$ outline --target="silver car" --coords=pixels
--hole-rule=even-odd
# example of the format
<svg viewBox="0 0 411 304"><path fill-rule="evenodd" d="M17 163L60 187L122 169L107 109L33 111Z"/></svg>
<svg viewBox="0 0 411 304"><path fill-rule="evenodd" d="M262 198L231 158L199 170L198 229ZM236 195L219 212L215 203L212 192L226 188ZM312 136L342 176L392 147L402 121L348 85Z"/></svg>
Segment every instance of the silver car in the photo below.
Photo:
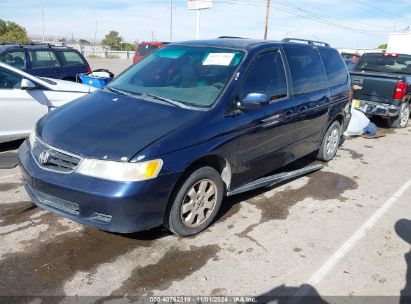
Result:
<svg viewBox="0 0 411 304"><path fill-rule="evenodd" d="M35 122L54 108L60 106L84 95L90 93L96 89L86 85L68 81L35 77L11 66L0 62L0 143L24 138L28 136Z"/></svg>

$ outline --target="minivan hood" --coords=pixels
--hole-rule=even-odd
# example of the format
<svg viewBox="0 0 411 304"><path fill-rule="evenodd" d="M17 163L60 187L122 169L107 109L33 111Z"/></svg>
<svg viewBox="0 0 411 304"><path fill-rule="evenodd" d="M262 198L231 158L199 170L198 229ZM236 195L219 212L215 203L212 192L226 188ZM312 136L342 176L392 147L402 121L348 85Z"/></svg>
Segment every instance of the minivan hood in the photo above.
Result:
<svg viewBox="0 0 411 304"><path fill-rule="evenodd" d="M125 158L129 159L149 145L193 119L203 112L173 106L135 98L104 91L98 91L92 94L88 94L51 112L40 120L37 125L37 135L45 142L50 145L88 158L99 159L120 160Z"/></svg>

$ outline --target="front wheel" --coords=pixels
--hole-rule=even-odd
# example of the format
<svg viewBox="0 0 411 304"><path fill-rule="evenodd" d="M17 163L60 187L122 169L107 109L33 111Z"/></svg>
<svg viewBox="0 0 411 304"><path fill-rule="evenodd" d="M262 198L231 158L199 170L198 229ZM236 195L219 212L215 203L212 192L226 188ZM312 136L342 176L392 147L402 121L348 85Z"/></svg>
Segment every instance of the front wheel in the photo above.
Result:
<svg viewBox="0 0 411 304"><path fill-rule="evenodd" d="M410 114L410 105L406 103L403 103L400 110L400 115L396 117L387 119L387 123L388 127L393 128L404 128L407 126Z"/></svg>
<svg viewBox="0 0 411 304"><path fill-rule="evenodd" d="M188 175L185 181L178 187L173 196L170 203L171 204L165 220L165 226L172 232L180 236L188 236L196 234L207 228L214 219L217 214L222 202L224 191L224 185L219 173L213 167L201 167Z"/></svg>
<svg viewBox="0 0 411 304"><path fill-rule="evenodd" d="M335 155L337 151L340 141L342 129L340 124L338 121L334 121L329 127L326 132L324 136L319 150L317 155L317 159L323 161L328 161L332 159Z"/></svg>

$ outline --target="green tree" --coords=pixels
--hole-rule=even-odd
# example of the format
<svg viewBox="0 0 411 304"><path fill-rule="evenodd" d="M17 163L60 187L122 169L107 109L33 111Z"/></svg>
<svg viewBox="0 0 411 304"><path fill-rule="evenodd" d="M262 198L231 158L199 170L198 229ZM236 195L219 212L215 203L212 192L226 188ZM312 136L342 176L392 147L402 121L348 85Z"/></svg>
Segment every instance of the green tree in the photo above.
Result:
<svg viewBox="0 0 411 304"><path fill-rule="evenodd" d="M122 37L119 36L119 32L113 30L109 32L101 42L102 44L110 46L112 50L120 50L120 44L122 40Z"/></svg>
<svg viewBox="0 0 411 304"><path fill-rule="evenodd" d="M6 22L4 20L0 19L0 36L1 36L6 33L7 27Z"/></svg>
<svg viewBox="0 0 411 304"><path fill-rule="evenodd" d="M122 44L122 50L125 51L134 51L136 46L135 45L134 43L130 43L126 42Z"/></svg>
<svg viewBox="0 0 411 304"><path fill-rule="evenodd" d="M29 41L26 30L22 27L16 23L9 21L5 21L0 19L0 42L9 42L24 43L28 43Z"/></svg>
<svg viewBox="0 0 411 304"><path fill-rule="evenodd" d="M378 47L378 49L386 49L387 47L387 43L383 44L380 44Z"/></svg>

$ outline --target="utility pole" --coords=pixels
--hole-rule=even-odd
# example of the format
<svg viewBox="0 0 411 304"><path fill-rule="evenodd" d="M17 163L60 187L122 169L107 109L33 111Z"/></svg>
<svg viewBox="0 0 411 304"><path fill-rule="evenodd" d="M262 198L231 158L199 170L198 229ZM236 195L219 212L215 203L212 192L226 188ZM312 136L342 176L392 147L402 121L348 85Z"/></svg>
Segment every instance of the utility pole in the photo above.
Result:
<svg viewBox="0 0 411 304"><path fill-rule="evenodd" d="M267 0L266 12L265 27L264 36L264 40L267 40L268 24L269 18L270 4L270 0Z"/></svg>
<svg viewBox="0 0 411 304"><path fill-rule="evenodd" d="M43 6L41 2L39 3L40 5L42 20L42 41L44 44L45 40L45 28L44 15Z"/></svg>
<svg viewBox="0 0 411 304"><path fill-rule="evenodd" d="M173 0L170 0L170 36L169 41L172 42L172 38L173 24Z"/></svg>

